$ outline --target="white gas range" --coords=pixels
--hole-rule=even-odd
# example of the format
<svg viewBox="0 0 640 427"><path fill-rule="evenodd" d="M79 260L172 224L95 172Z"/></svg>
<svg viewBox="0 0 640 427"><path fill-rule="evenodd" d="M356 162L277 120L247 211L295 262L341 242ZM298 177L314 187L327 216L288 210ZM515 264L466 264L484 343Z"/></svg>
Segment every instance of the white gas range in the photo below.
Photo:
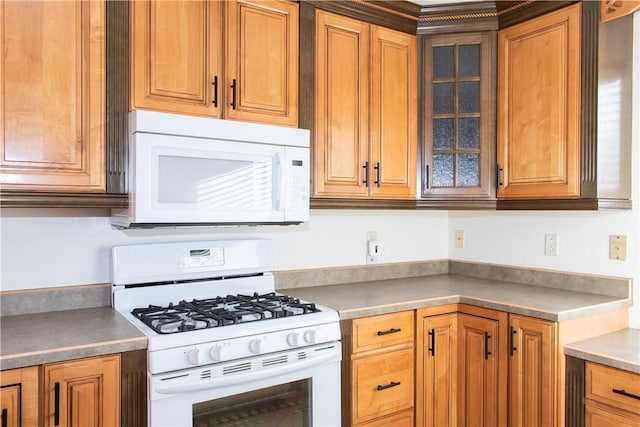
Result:
<svg viewBox="0 0 640 427"><path fill-rule="evenodd" d="M148 423L152 426L208 426L271 425L336 426L340 424L340 367L341 353L339 319L336 310L275 293L270 240L225 240L120 246L113 248L113 307L148 337Z"/></svg>

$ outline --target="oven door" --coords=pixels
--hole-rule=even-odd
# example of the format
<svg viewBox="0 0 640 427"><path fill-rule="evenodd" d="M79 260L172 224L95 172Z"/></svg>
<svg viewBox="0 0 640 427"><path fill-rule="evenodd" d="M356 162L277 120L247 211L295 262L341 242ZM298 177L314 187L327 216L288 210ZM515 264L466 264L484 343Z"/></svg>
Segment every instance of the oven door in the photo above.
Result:
<svg viewBox="0 0 640 427"><path fill-rule="evenodd" d="M337 342L283 352L157 375L150 376L149 426L156 426L302 426L339 426L341 406L340 395L340 372L341 344Z"/></svg>

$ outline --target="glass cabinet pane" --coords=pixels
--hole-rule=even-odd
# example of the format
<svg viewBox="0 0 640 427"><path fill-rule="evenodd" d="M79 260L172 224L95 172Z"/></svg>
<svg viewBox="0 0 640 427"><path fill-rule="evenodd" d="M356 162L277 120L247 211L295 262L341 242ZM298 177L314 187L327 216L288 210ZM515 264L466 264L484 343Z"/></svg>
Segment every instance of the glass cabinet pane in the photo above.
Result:
<svg viewBox="0 0 640 427"><path fill-rule="evenodd" d="M435 150L453 149L454 145L454 119L433 119L433 146Z"/></svg>
<svg viewBox="0 0 640 427"><path fill-rule="evenodd" d="M458 113L475 113L479 112L480 104L480 81L458 82Z"/></svg>
<svg viewBox="0 0 640 427"><path fill-rule="evenodd" d="M460 154L458 157L458 186L468 187L473 186L479 186L479 154Z"/></svg>
<svg viewBox="0 0 640 427"><path fill-rule="evenodd" d="M470 45L458 45L458 77L480 77L480 45L476 44Z"/></svg>
<svg viewBox="0 0 640 427"><path fill-rule="evenodd" d="M479 149L480 145L479 135L480 133L480 119L477 117L471 117L467 118L458 118L458 147L461 149Z"/></svg>
<svg viewBox="0 0 640 427"><path fill-rule="evenodd" d="M433 109L435 114L450 114L454 112L454 87L453 83L435 83L433 86Z"/></svg>
<svg viewBox="0 0 640 427"><path fill-rule="evenodd" d="M454 78L454 46L440 46L433 48L433 75L434 79L449 78Z"/></svg>
<svg viewBox="0 0 640 427"><path fill-rule="evenodd" d="M433 181L432 185L435 187L449 187L453 186L454 180L454 172L453 155L449 154L437 154L433 156Z"/></svg>

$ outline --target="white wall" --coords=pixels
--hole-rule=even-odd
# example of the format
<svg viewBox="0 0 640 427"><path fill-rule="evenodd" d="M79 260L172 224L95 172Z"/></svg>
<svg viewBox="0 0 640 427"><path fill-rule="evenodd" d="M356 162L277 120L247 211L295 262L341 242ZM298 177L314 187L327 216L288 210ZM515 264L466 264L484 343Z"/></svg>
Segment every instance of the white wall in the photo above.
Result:
<svg viewBox="0 0 640 427"><path fill-rule="evenodd" d="M379 263L442 259L448 258L447 235L447 212L385 211L348 211L314 210L308 223L297 226L274 226L120 231L112 228L105 210L71 210L2 209L0 221L1 243L0 248L1 290L14 290L110 282L109 249L115 245L185 240L232 239L260 237L272 239L275 270L345 266L365 264L367 231L375 231L382 246Z"/></svg>

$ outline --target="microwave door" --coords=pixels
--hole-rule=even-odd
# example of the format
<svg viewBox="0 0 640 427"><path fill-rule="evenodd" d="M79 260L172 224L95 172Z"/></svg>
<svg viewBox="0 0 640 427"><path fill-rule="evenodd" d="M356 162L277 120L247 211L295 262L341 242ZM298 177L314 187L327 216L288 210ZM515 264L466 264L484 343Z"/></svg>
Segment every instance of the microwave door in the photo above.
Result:
<svg viewBox="0 0 640 427"><path fill-rule="evenodd" d="M149 156L151 169L146 176L151 177L149 182L136 184L137 190L136 199L138 222L167 223L233 223L274 222L283 221L284 214L279 207L281 192L279 180L282 147L256 144L183 138L180 145L175 142L176 137L172 137L171 146L159 144L156 134Z"/></svg>

